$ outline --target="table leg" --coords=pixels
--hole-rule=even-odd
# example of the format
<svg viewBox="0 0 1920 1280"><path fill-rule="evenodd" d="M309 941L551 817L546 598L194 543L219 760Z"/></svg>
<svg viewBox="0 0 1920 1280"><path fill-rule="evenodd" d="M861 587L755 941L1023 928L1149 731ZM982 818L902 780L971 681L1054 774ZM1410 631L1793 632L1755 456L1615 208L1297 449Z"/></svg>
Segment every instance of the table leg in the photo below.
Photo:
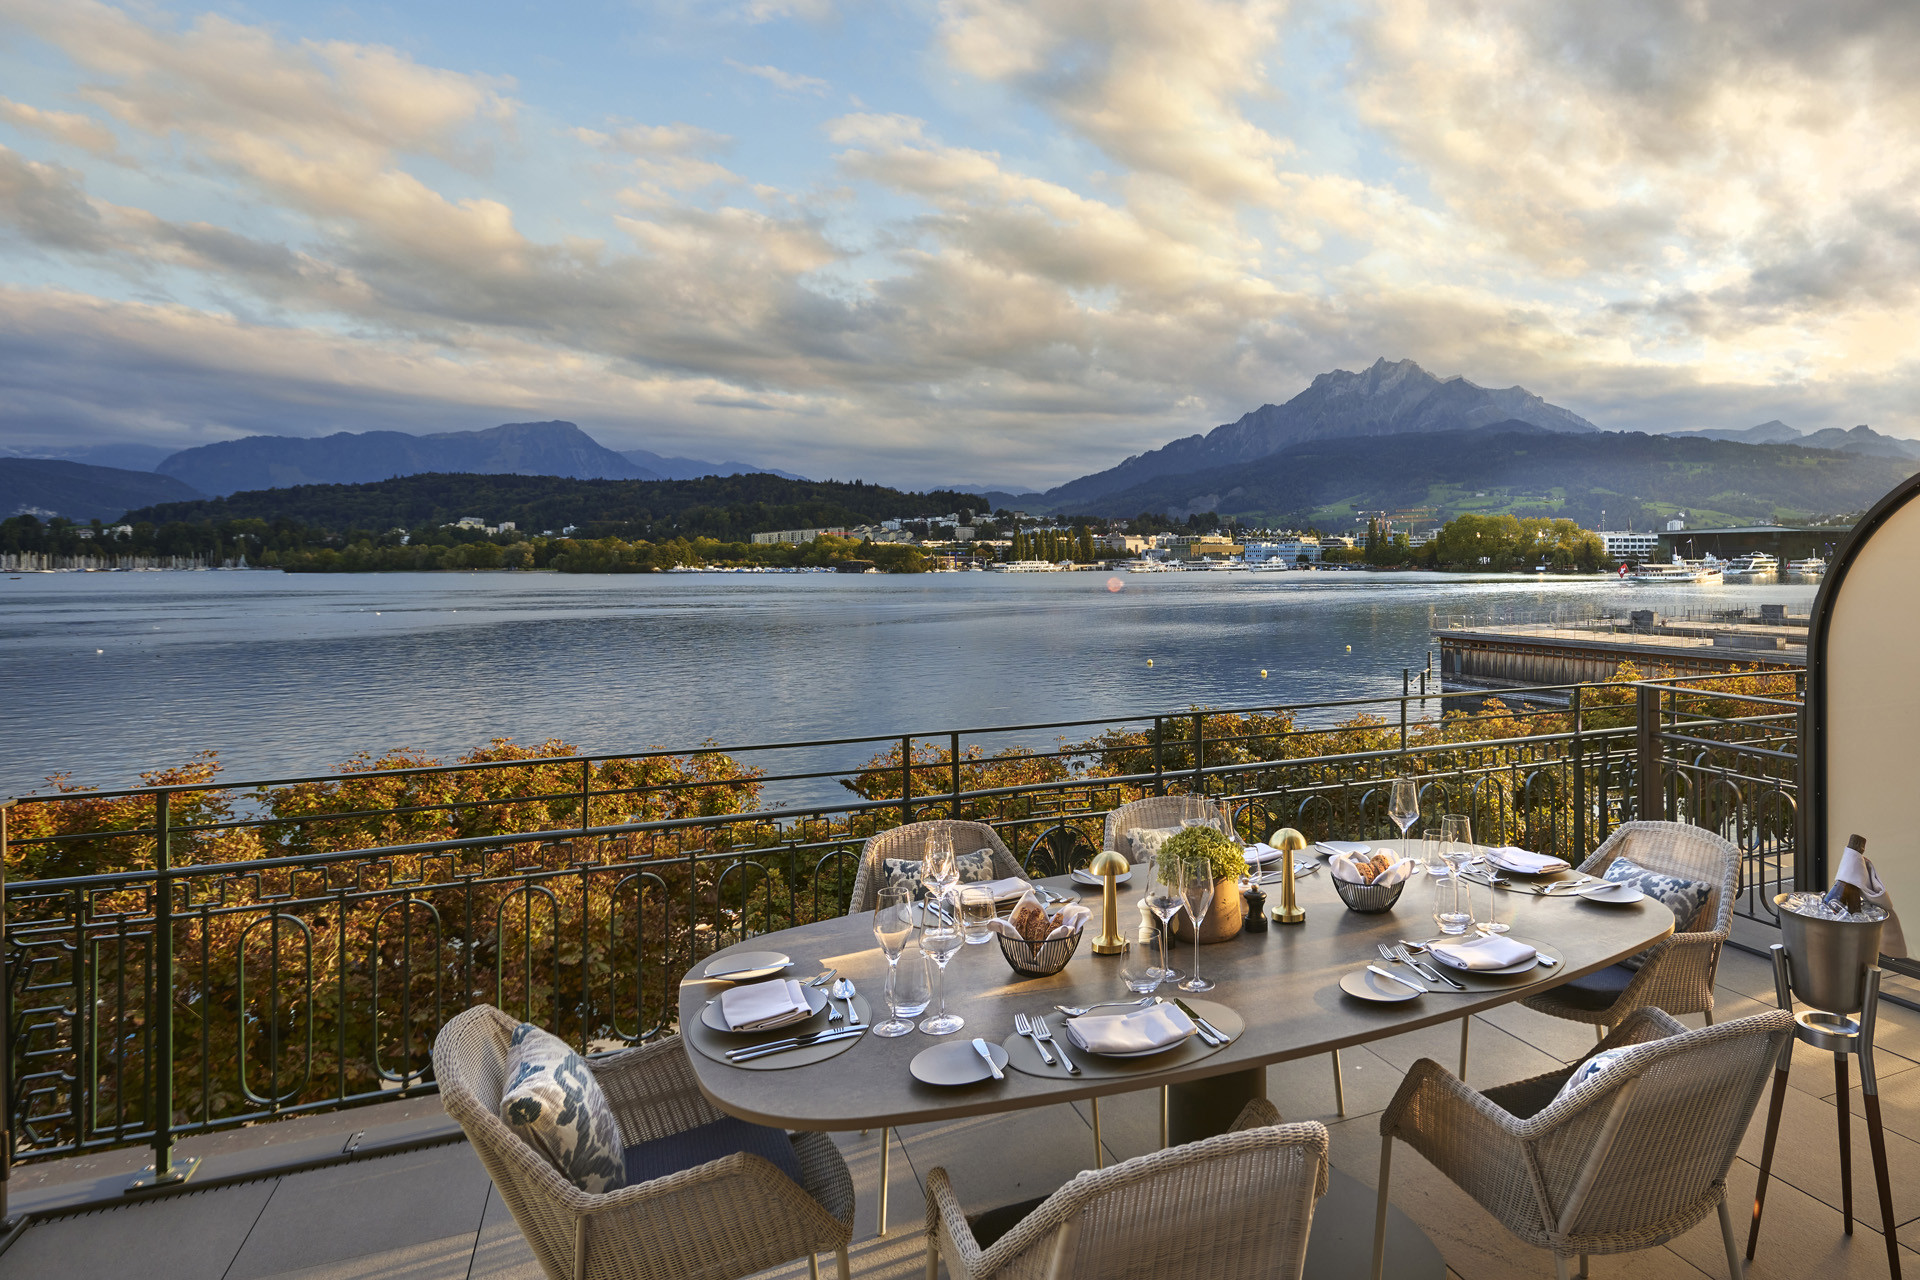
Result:
<svg viewBox="0 0 1920 1280"><path fill-rule="evenodd" d="M1460 1053L1458 1077L1464 1082L1467 1074L1468 1052L1468 1046L1471 1017L1462 1017L1461 1024Z"/></svg>
<svg viewBox="0 0 1920 1280"><path fill-rule="evenodd" d="M877 1235L883 1237L887 1234L889 1198L888 1194L889 1174L890 1128L883 1127L881 1133L881 1146L879 1166L879 1176L880 1184Z"/></svg>
<svg viewBox="0 0 1920 1280"><path fill-rule="evenodd" d="M1104 1150L1101 1127L1101 1122L1099 1098L1090 1099L1093 1136L1095 1151L1095 1169L1104 1169Z"/></svg>
<svg viewBox="0 0 1920 1280"><path fill-rule="evenodd" d="M1336 1110L1338 1116L1346 1117L1346 1107L1342 1063L1340 1051L1336 1049L1331 1053L1334 1079Z"/></svg>
<svg viewBox="0 0 1920 1280"><path fill-rule="evenodd" d="M1249 1100L1266 1097L1264 1067L1255 1068L1211 1077L1202 1081L1168 1087L1168 1137L1172 1145L1180 1145L1227 1132Z"/></svg>
<svg viewBox="0 0 1920 1280"><path fill-rule="evenodd" d="M1162 1086L1159 1091L1160 1129L1160 1135L1159 1148L1163 1150L1169 1146L1169 1095L1167 1086Z"/></svg>
<svg viewBox="0 0 1920 1280"><path fill-rule="evenodd" d="M1850 1136L1850 1089L1846 1053L1837 1051L1834 1055L1836 1090L1836 1105L1838 1120L1843 1219L1845 1234L1851 1235L1853 1231Z"/></svg>

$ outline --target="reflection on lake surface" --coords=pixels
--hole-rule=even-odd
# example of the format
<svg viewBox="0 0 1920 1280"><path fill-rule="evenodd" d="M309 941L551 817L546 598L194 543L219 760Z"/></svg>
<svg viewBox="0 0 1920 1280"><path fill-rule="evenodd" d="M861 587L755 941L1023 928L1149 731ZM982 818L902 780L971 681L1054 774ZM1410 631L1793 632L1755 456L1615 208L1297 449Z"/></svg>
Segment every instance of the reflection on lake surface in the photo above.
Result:
<svg viewBox="0 0 1920 1280"><path fill-rule="evenodd" d="M0 580L0 695L8 730L0 742L0 796L33 789L52 772L95 787L131 784L137 771L184 762L198 750L216 749L236 780L329 770L358 751L408 747L449 759L498 735L529 743L555 736L595 752L690 744L763 742L1145 714L1192 705L1236 706L1399 694L1402 670L1426 665L1430 612L1585 611L1599 605L1685 610L1786 601L1802 613L1814 594L1807 584L1635 588L1615 581L1334 573L1117 575L1095 572L1049 574L568 576L514 573L290 576L272 572L42 574Z"/></svg>

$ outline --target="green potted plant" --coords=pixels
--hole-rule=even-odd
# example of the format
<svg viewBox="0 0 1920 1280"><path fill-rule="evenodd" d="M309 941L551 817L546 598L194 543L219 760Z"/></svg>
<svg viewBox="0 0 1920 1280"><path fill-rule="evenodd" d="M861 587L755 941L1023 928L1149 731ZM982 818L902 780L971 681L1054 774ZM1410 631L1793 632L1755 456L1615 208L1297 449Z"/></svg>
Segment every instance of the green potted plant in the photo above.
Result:
<svg viewBox="0 0 1920 1280"><path fill-rule="evenodd" d="M1200 928L1199 942L1209 944L1229 940L1240 934L1245 919L1239 880L1248 870L1242 849L1216 828L1205 826L1186 827L1163 843L1154 863L1163 883L1175 882L1174 877L1184 875L1184 867L1196 862L1204 863L1214 877L1214 897ZM1171 922L1173 937L1191 943L1193 923L1184 911Z"/></svg>

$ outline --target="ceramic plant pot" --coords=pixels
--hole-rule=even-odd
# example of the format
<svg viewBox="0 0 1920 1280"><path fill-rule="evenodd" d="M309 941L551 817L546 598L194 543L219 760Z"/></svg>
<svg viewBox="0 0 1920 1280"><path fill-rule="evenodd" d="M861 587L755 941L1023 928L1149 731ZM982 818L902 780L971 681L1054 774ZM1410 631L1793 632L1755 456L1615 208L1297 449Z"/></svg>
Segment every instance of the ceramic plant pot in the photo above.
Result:
<svg viewBox="0 0 1920 1280"><path fill-rule="evenodd" d="M1199 942L1206 945L1230 940L1241 933L1244 921L1244 906L1237 876L1216 879L1213 899L1201 928ZM1171 924L1171 937L1191 945L1193 941L1192 922L1183 910Z"/></svg>

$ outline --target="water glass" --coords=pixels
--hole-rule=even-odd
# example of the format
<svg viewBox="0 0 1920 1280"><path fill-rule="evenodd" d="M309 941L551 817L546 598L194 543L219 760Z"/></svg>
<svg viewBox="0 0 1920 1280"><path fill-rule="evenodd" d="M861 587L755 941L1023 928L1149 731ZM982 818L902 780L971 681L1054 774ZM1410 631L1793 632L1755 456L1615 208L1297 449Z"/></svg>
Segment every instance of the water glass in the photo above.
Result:
<svg viewBox="0 0 1920 1280"><path fill-rule="evenodd" d="M892 971L892 983L891 1006L894 1016L901 1019L913 1019L925 1013L931 999L928 957L915 946L909 946L902 954L901 961ZM908 1030L912 1030L912 1023L907 1021Z"/></svg>
<svg viewBox="0 0 1920 1280"><path fill-rule="evenodd" d="M1123 982L1129 991L1142 996L1153 991L1162 983L1162 970L1156 963L1152 946L1146 942L1135 941L1128 944L1123 959L1121 974Z"/></svg>
<svg viewBox="0 0 1920 1280"><path fill-rule="evenodd" d="M965 940L968 945L977 945L989 942L994 934L989 925L995 917L995 904L990 891L983 886L966 885L959 888L959 909Z"/></svg>
<svg viewBox="0 0 1920 1280"><path fill-rule="evenodd" d="M1441 869L1430 876L1434 886L1434 900L1433 913L1437 929L1444 935L1455 936L1467 933L1473 922L1473 907L1469 891L1470 884L1461 873L1464 865L1455 855L1451 842L1443 842Z"/></svg>

